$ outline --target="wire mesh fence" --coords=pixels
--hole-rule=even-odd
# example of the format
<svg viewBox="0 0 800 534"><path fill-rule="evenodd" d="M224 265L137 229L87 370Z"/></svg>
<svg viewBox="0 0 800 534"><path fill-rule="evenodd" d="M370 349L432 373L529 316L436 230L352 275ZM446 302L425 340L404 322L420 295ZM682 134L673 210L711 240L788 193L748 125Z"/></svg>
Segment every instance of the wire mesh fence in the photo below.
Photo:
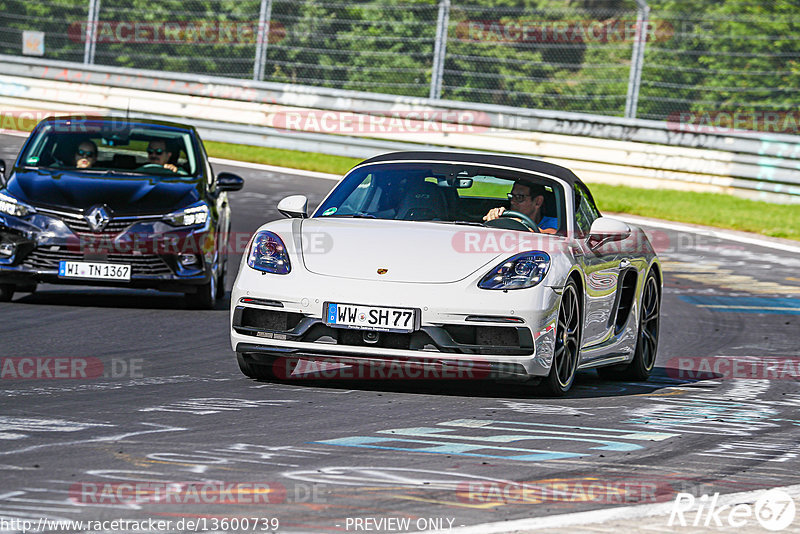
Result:
<svg viewBox="0 0 800 534"><path fill-rule="evenodd" d="M462 0L217 0L0 0L0 53L40 55L45 58L124 67L250 79L420 97L438 98L623 117L633 98L635 117L664 120L686 112L702 113L749 112L748 129L765 129L767 122L794 116L800 79L800 7L795 0L697 2L693 0L651 0L645 9L642 0ZM641 66L636 61L636 46L643 52Z"/></svg>

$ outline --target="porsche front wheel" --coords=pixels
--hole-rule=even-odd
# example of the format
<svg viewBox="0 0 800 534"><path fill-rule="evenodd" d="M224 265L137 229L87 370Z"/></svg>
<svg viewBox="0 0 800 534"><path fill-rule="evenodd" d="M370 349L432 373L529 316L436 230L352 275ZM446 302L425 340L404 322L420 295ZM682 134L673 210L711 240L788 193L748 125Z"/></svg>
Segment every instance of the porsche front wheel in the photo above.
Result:
<svg viewBox="0 0 800 534"><path fill-rule="evenodd" d="M637 343L633 360L628 366L625 373L629 378L637 380L647 380L654 367L657 352L660 323L660 295L655 274L651 271L648 275L644 285L641 301L639 323L637 335Z"/></svg>
<svg viewBox="0 0 800 534"><path fill-rule="evenodd" d="M554 355L550 371L544 382L545 387L550 394L557 396L564 396L572 386L577 369L581 338L582 328L581 314L578 297L578 290L574 281L570 279L564 289L558 314Z"/></svg>

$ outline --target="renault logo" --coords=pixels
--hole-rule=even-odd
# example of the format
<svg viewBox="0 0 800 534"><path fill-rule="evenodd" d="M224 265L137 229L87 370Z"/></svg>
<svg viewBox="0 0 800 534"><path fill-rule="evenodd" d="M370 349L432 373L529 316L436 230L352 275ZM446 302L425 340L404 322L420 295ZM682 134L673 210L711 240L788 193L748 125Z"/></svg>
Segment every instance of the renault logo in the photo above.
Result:
<svg viewBox="0 0 800 534"><path fill-rule="evenodd" d="M93 232L101 232L109 222L110 218L105 206L94 206L89 211L86 218L90 228Z"/></svg>

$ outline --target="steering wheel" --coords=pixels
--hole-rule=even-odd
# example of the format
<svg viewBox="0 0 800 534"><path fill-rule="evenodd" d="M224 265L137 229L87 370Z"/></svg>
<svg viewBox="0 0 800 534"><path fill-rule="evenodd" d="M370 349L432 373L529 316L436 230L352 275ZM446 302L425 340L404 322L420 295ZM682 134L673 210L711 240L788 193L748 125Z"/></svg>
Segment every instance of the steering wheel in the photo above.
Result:
<svg viewBox="0 0 800 534"><path fill-rule="evenodd" d="M517 211L511 210L505 210L500 216L500 218L508 218L517 219L521 223L529 230L533 232L539 233L540 231L537 225L529 216Z"/></svg>
<svg viewBox="0 0 800 534"><path fill-rule="evenodd" d="M176 174L186 174L182 170L174 171L160 164L154 163L148 163L136 168L136 171L147 171L149 168L152 172L157 169L165 173Z"/></svg>

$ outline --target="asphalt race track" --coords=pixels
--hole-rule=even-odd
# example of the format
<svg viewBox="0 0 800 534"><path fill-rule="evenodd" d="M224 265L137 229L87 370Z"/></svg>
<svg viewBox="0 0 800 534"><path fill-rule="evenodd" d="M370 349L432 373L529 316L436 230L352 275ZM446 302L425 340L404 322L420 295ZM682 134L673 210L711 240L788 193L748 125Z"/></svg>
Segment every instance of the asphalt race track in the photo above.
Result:
<svg viewBox="0 0 800 534"><path fill-rule="evenodd" d="M500 532L499 522L671 502L681 492L708 503L712 496L800 484L800 347L800 256L797 252L664 228L647 227L666 270L659 353L653 378L643 383L605 383L592 371L582 372L569 398L546 398L529 387L483 380L380 380L260 382L243 377L228 344L228 298L212 311L187 311L179 294L43 285L36 294L19 294L0 309L0 532L22 532L21 521L31 521L34 529L58 531L48 520L153 520L149 525L90 524L81 530L111 532L412 532L441 529L454 532ZM229 170L245 177L244 191L231 194L234 233L249 235L263 222L280 217L274 206L284 195L305 193L315 207L334 181L216 164L215 171ZM69 358L95 366L90 378L24 378L14 374L23 358ZM663 514L622 524L615 531L676 532ZM10 164L24 138L0 134L0 156ZM606 532L596 525L554 528L550 532ZM765 532L752 515L744 528ZM799 519L783 532L800 532ZM688 523L698 516L697 509L686 511ZM537 528L534 520L520 531Z"/></svg>

